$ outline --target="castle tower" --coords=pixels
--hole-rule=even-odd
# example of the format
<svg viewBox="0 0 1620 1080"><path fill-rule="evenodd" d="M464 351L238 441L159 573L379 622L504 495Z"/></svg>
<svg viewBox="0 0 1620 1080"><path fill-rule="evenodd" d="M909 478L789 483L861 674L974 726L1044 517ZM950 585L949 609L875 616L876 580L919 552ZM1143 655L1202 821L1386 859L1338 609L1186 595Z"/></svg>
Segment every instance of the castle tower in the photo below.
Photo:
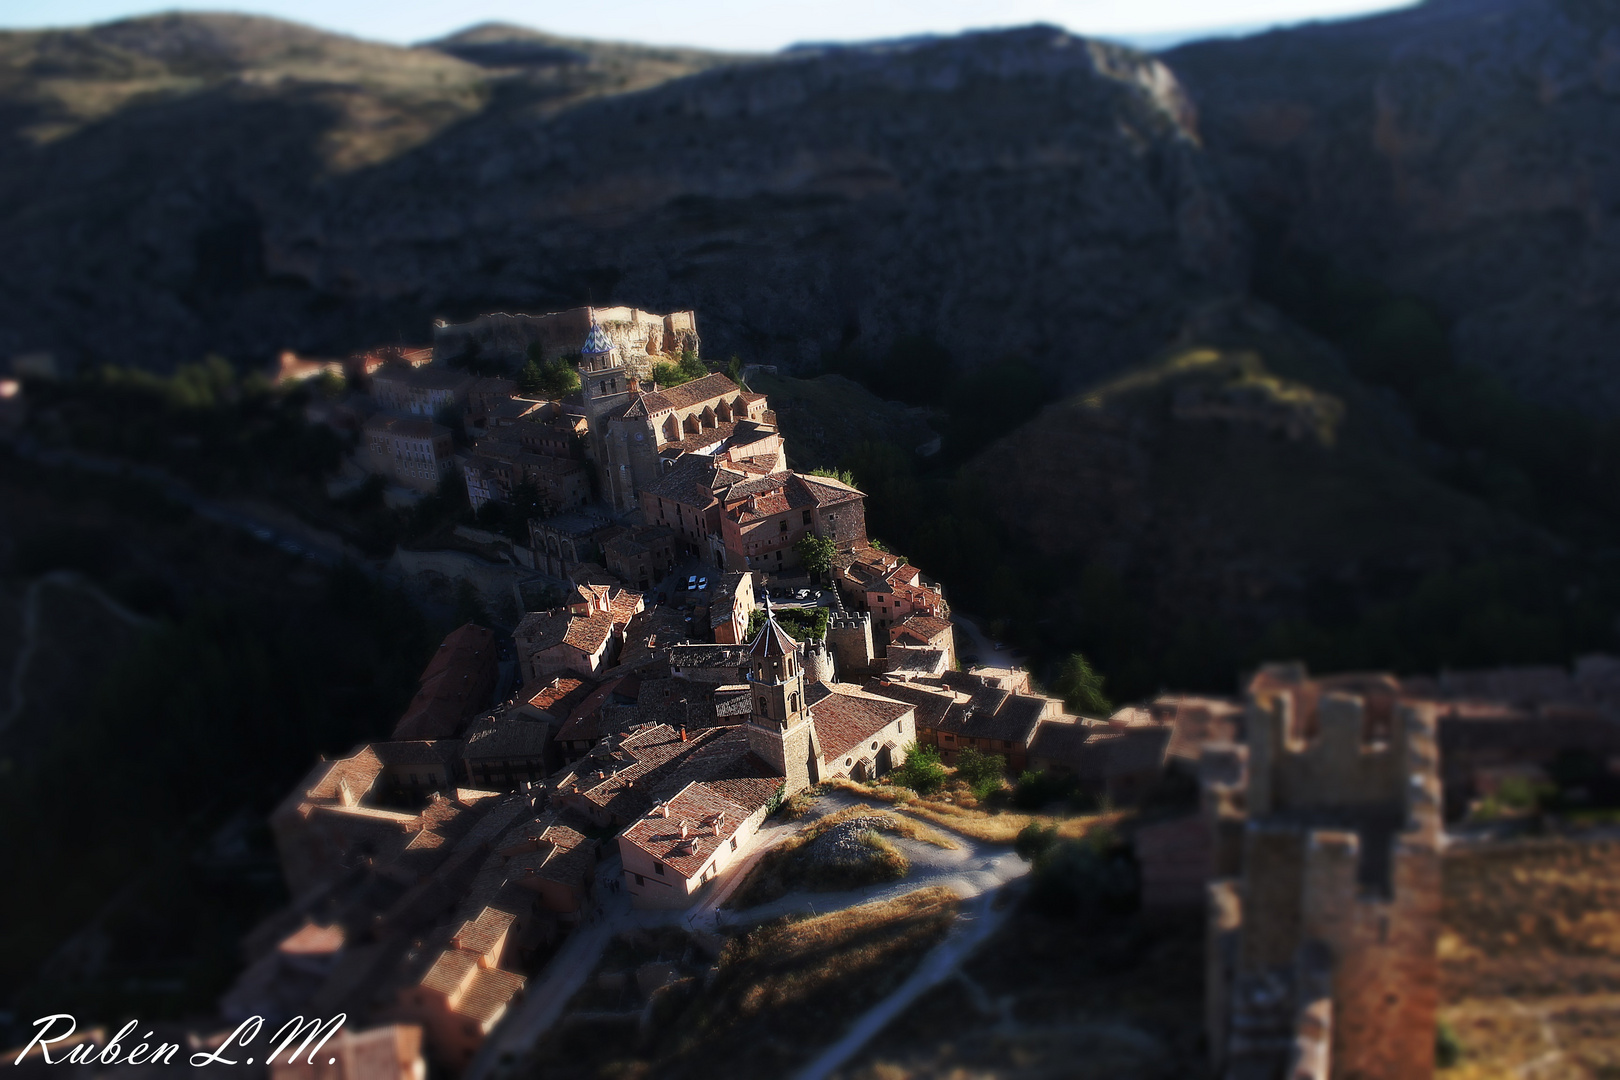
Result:
<svg viewBox="0 0 1620 1080"><path fill-rule="evenodd" d="M825 641L835 659L838 677L844 681L853 682L874 671L876 652L870 613L862 611L850 612L845 610L839 597L829 620Z"/></svg>
<svg viewBox="0 0 1620 1080"><path fill-rule="evenodd" d="M748 681L751 693L751 714L746 729L750 749L785 777L785 794L792 795L817 779L813 758L812 733L799 646L776 623L767 599L765 624L750 648Z"/></svg>

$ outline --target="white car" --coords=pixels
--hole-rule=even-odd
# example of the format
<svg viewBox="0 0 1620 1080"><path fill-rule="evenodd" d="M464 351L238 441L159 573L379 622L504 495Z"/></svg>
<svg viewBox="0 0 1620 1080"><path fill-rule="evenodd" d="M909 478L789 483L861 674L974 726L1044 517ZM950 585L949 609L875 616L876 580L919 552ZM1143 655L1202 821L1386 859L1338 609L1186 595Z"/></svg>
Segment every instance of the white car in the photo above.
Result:
<svg viewBox="0 0 1620 1080"><path fill-rule="evenodd" d="M686 588L690 591L696 589L698 580L696 576L689 576Z"/></svg>
<svg viewBox="0 0 1620 1080"><path fill-rule="evenodd" d="M708 585L707 577L704 577L699 579L697 586L699 590L707 589Z"/></svg>

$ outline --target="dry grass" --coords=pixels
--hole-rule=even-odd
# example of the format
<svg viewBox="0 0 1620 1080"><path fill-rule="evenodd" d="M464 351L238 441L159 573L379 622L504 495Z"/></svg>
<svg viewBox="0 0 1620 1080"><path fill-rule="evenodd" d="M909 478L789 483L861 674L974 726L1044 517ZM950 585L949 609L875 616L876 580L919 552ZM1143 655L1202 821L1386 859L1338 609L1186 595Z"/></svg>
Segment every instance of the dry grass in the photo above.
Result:
<svg viewBox="0 0 1620 1080"><path fill-rule="evenodd" d="M1483 849L1452 850L1445 858L1440 954L1444 1019L1455 1032L1464 1054L1457 1067L1437 1074L1447 1080L1472 1080L1521 1075L1528 1062L1541 1061L1539 1076L1620 1076L1620 905L1620 843L1543 840L1494 845Z"/></svg>
<svg viewBox="0 0 1620 1080"><path fill-rule="evenodd" d="M766 903L797 890L837 891L903 879L909 870L909 860L890 843L876 835L869 840L872 857L854 866L831 866L805 857L805 847L838 825L856 818L876 818L881 831L949 849L958 847L953 841L933 830L897 814L862 806L848 808L825 817L766 852L724 907L740 910Z"/></svg>
<svg viewBox="0 0 1620 1080"><path fill-rule="evenodd" d="M1045 916L1025 906L962 966L964 975L936 987L876 1036L838 1076L846 1080L897 1080L922 1077L1000 1077L1012 1080L1173 1078L1191 1080L1208 1074L1201 1039L1203 928L1201 915L1195 912L1148 927L1129 915L1070 920Z"/></svg>
<svg viewBox="0 0 1620 1080"><path fill-rule="evenodd" d="M981 842L1011 845L1022 830L1033 822L1057 828L1059 835L1065 838L1081 838L1100 826L1112 826L1123 816L1118 812L1070 816L1031 814L982 808L968 791L949 789L935 796L921 798L908 789L881 785L869 786L839 778L825 782L824 786L845 791L858 797L890 803L903 812Z"/></svg>
<svg viewBox="0 0 1620 1080"><path fill-rule="evenodd" d="M691 1080L771 1078L789 1075L907 977L920 958L946 935L959 907L950 890L932 888L818 917L777 920L728 942L700 990L694 987L653 1013L651 1029L641 1029L635 1021L603 1017L553 1028L526 1067L550 1080Z"/></svg>

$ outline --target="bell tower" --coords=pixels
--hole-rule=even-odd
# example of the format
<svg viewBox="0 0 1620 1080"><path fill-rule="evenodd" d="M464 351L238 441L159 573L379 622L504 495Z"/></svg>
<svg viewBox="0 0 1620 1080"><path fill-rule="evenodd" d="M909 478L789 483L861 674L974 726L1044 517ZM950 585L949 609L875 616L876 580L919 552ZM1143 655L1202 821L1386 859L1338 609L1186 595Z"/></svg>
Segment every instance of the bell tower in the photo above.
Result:
<svg viewBox="0 0 1620 1080"><path fill-rule="evenodd" d="M813 731L805 695L805 684L800 647L777 625L767 599L765 625L750 647L748 679L751 699L750 719L746 727L750 749L785 777L785 794L791 795L817 781L813 749Z"/></svg>
<svg viewBox="0 0 1620 1080"><path fill-rule="evenodd" d="M600 416L628 399L630 392L628 373L614 351L613 343L598 321L593 311L590 316L590 331L580 351L579 373L583 400L593 429Z"/></svg>

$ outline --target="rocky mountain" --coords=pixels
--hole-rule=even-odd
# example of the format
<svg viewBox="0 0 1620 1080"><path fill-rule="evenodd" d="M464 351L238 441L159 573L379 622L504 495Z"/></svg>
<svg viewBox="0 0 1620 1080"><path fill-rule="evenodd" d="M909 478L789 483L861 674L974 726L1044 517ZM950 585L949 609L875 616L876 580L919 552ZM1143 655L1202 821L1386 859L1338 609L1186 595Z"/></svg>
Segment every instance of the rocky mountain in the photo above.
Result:
<svg viewBox="0 0 1620 1080"><path fill-rule="evenodd" d="M1074 387L1118 369L1175 332L1191 299L1230 294L1245 282L1245 241L1198 146L1189 108L1169 70L1146 55L1043 28L748 58L578 44L488 27L418 49L391 49L254 18L178 15L47 34L6 34L1 44L0 241L13 256L0 271L0 354L47 349L72 360L168 364L212 350L254 360L283 347L332 352L379 339L423 338L428 317L611 301L702 311L706 352L804 368L840 346L878 355L901 335L932 335L968 362L1019 353Z"/></svg>
<svg viewBox="0 0 1620 1080"><path fill-rule="evenodd" d="M1610 0L1431 0L1374 18L1307 26L1243 39L1190 43L1163 56L1196 102L1201 133L1229 194L1257 234L1266 256L1304 252L1326 257L1343 270L1373 277L1435 305L1450 322L1452 346L1460 362L1482 366L1524 397L1613 415L1620 410L1620 370L1613 350L1620 318L1620 6Z"/></svg>

